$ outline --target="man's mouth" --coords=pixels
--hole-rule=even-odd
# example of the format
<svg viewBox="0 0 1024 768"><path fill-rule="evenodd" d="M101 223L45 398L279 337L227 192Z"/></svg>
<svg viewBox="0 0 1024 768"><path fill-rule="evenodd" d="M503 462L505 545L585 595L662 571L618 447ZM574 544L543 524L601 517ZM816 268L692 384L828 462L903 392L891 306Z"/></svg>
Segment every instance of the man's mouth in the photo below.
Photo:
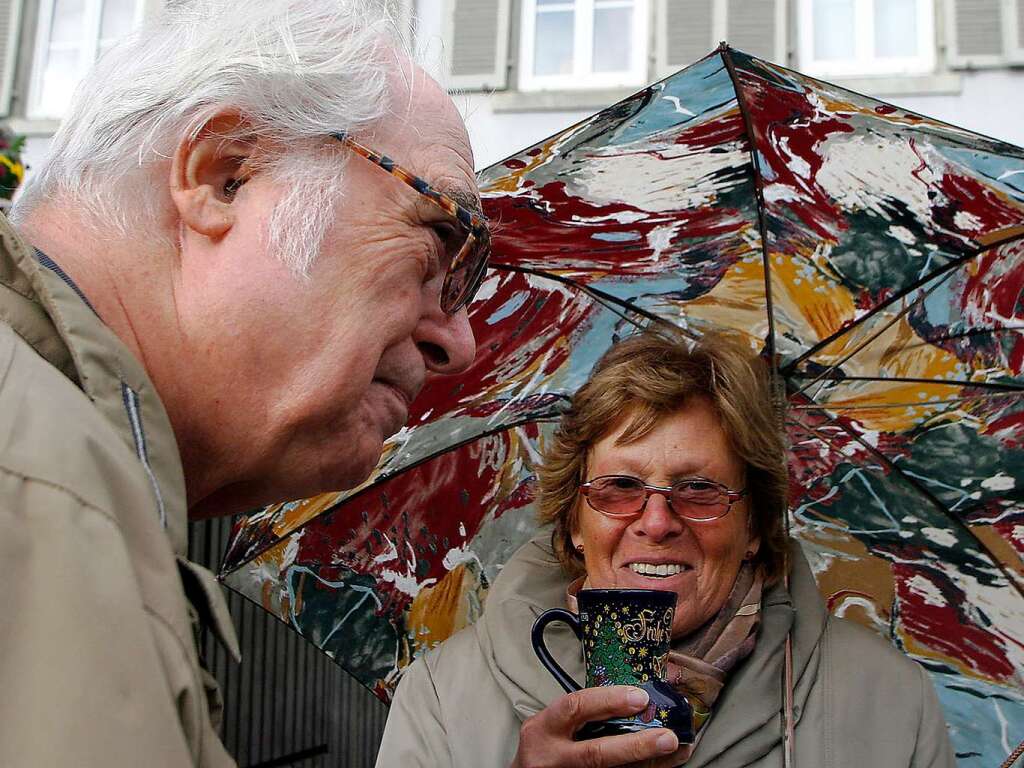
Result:
<svg viewBox="0 0 1024 768"><path fill-rule="evenodd" d="M378 381L392 391L404 405L407 411L408 411L417 393L408 391L396 383L382 379L378 379Z"/></svg>

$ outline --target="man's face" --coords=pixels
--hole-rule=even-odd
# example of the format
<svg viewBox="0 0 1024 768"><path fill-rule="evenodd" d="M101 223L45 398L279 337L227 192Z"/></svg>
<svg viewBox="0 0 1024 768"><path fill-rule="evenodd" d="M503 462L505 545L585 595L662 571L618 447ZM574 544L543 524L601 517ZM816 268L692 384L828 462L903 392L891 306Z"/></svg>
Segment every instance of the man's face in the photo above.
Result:
<svg viewBox="0 0 1024 768"><path fill-rule="evenodd" d="M204 308L186 315L198 326L190 331L207 339L212 391L233 393L219 401L214 450L236 487L228 495L249 504L290 499L354 486L364 480L379 459L383 441L406 424L409 404L422 388L427 373L448 374L464 370L473 360L476 346L464 310L449 318L439 308L439 295L446 267L445 237L452 235L453 222L436 204L353 152L345 169L344 196L307 280L296 276L267 248L266 223L283 189L257 172L236 194L234 226L221 240L212 263L183 265L183 280L196 281L194 295L204 295ZM408 93L395 99L397 115L372 132L354 136L464 203L479 206L470 146L462 121L447 95L419 71ZM194 293L184 284L178 294L186 299Z"/></svg>

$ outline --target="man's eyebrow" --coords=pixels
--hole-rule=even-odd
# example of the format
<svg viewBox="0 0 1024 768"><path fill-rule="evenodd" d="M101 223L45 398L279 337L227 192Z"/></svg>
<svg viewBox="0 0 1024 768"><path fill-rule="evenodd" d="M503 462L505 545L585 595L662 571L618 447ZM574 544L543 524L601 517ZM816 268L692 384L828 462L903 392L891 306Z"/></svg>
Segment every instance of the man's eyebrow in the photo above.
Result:
<svg viewBox="0 0 1024 768"><path fill-rule="evenodd" d="M478 196L468 190L463 186L443 188L438 190L455 201L457 203L471 212L485 219L480 201Z"/></svg>

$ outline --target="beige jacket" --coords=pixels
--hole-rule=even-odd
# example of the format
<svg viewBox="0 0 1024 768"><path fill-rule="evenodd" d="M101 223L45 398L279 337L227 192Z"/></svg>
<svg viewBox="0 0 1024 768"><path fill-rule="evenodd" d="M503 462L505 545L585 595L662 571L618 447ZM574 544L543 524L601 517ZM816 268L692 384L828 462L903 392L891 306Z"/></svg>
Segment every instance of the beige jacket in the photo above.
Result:
<svg viewBox="0 0 1024 768"><path fill-rule="evenodd" d="M783 650L786 633L793 627L797 768L953 768L954 760L936 695L926 672L883 640L856 625L828 615L803 556L795 545L790 592L778 585L767 592L756 650L731 676L687 768L748 766L781 767ZM563 692L535 658L529 639L533 619L547 607L564 606L566 581L543 535L521 548L506 565L489 594L483 618L409 666L390 709L377 768L505 768L514 758L521 723ZM555 624L546 633L549 648L575 680L583 680L583 666L579 643L565 625Z"/></svg>
<svg viewBox="0 0 1024 768"><path fill-rule="evenodd" d="M219 740L211 717L220 717L217 686L199 664L194 621L201 617L238 654L224 598L210 573L185 561L187 524L184 478L175 438L165 410L140 364L58 273L37 263L32 252L0 215L0 561L4 582L0 603L0 760L2 768L234 766Z"/></svg>

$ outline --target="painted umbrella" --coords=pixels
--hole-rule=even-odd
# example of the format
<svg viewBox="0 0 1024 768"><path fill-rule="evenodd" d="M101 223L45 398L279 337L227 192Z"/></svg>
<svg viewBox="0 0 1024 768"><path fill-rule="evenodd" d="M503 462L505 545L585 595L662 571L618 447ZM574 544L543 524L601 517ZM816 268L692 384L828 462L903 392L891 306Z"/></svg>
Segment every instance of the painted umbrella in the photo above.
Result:
<svg viewBox="0 0 1024 768"><path fill-rule="evenodd" d="M695 336L717 326L743 333L772 366L784 397L791 475L790 525L808 557L830 611L875 629L932 673L962 765L997 765L1024 735L1024 197L1024 150L864 97L723 47L696 64L481 173L485 210L495 223L494 266L470 312L480 349L472 368L458 377L433 379L416 403L407 428L390 440L374 476L359 489L266 508L239 519L224 566L224 581L288 623L386 700L410 660L478 617L502 562L535 531L534 469L545 438L598 357L617 339L648 323L669 321Z"/></svg>

